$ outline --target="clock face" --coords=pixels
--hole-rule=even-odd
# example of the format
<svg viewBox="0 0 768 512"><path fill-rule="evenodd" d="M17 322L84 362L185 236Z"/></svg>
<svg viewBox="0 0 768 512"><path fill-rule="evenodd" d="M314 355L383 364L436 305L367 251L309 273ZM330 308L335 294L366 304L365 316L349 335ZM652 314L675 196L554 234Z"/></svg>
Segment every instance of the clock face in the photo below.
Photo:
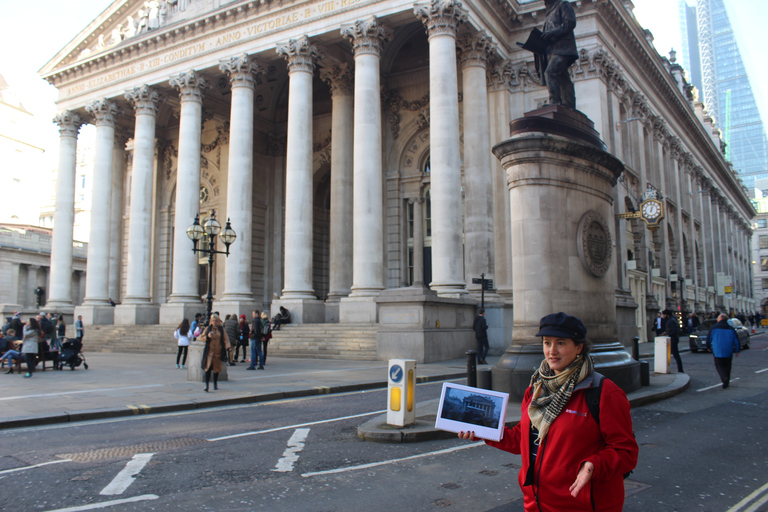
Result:
<svg viewBox="0 0 768 512"><path fill-rule="evenodd" d="M646 201L642 207L642 213L644 218L650 220L648 221L653 221L659 218L661 214L661 208L659 203L655 201Z"/></svg>

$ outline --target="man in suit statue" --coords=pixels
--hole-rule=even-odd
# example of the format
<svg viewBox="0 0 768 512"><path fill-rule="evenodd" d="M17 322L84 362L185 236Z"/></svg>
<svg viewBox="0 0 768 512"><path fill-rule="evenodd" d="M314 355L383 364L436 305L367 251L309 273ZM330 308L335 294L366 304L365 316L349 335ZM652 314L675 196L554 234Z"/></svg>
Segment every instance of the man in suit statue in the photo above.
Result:
<svg viewBox="0 0 768 512"><path fill-rule="evenodd" d="M549 104L565 106L572 109L576 108L574 86L567 69L577 60L578 56L574 33L574 29L576 25L576 15L570 2L562 0L545 0L546 14L546 20L541 38L547 45L547 56L545 68L542 74L542 78L549 91Z"/></svg>

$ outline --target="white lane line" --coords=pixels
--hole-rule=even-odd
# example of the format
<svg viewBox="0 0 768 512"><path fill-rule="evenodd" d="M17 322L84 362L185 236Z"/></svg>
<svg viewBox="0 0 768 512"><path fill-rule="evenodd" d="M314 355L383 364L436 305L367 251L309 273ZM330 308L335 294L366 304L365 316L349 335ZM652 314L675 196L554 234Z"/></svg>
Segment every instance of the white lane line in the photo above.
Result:
<svg viewBox="0 0 768 512"><path fill-rule="evenodd" d="M5 470L0 471L0 475L5 474L37 468L43 466L62 463L67 462L72 462L72 459L63 459L61 460L51 461L30 466L23 467Z"/></svg>
<svg viewBox="0 0 768 512"><path fill-rule="evenodd" d="M722 387L722 383L718 384L696 390L698 392L700 392L716 388L721 387ZM735 379L731 379L730 382L734 382L735 381L740 380L740 378L733 378Z"/></svg>
<svg viewBox="0 0 768 512"><path fill-rule="evenodd" d="M0 401L19 399L36 398L74 394L93 393L98 393L119 390L136 389L156 387L161 387L164 385L158 384L154 384L150 385L146 385L122 387L110 388L102 388L95 390L87 390L64 392L29 395L0 397Z"/></svg>
<svg viewBox="0 0 768 512"><path fill-rule="evenodd" d="M135 478L149 461L155 453L140 453L135 455L117 475L100 493L102 495L118 495L123 493L133 482Z"/></svg>
<svg viewBox="0 0 768 512"><path fill-rule="evenodd" d="M305 473L300 476L306 477L329 474L340 473L357 470L370 468L415 459L451 453L457 451L486 445L483 441L451 448L402 458L371 463L355 466L346 467L330 470L315 472Z"/></svg>
<svg viewBox="0 0 768 512"><path fill-rule="evenodd" d="M47 512L77 512L98 509L128 503L144 501L155 500L159 498L159 496L152 494L143 495L129 498L120 499L85 505L52 510Z"/></svg>
<svg viewBox="0 0 768 512"><path fill-rule="evenodd" d="M300 428L296 430L287 443L287 447L283 454L282 458L278 460L276 467L272 471L279 472L292 472L295 463L299 457L299 453L303 450L305 441L310 431L308 428Z"/></svg>
<svg viewBox="0 0 768 512"><path fill-rule="evenodd" d="M745 506L750 502L755 499L761 494L767 490L768 490L768 483L767 483L749 495L741 501L727 511L728 512L738 512ZM757 510L754 506L749 509L751 511ZM760 501L762 502L755 505L759 505L758 506L765 503L765 501ZM768 499L768 494L764 499Z"/></svg>
<svg viewBox="0 0 768 512"><path fill-rule="evenodd" d="M254 431L215 438L207 439L207 441L211 442L231 439L246 436L262 434L303 427L338 421L384 413L387 410L380 410L366 413L317 421L275 428L259 431Z"/></svg>
<svg viewBox="0 0 768 512"><path fill-rule="evenodd" d="M757 374L762 373L768 371L768 368L764 369L760 370L754 372Z"/></svg>

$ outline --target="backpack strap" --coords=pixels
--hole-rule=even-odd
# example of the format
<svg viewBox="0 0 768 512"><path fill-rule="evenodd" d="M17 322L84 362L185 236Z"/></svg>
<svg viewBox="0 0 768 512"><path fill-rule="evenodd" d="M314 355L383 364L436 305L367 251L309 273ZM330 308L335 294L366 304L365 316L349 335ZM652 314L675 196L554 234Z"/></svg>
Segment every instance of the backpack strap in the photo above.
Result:
<svg viewBox="0 0 768 512"><path fill-rule="evenodd" d="M584 391L585 399L590 412L597 424L600 425L600 401L604 376L598 372L593 372L593 385Z"/></svg>

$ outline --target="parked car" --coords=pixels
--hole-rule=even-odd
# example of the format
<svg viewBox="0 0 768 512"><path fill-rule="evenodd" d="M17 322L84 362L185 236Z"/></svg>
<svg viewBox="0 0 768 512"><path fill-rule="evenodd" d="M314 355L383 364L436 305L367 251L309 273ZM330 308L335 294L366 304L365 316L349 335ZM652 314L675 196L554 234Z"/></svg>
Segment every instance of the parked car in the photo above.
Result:
<svg viewBox="0 0 768 512"><path fill-rule="evenodd" d="M707 338L709 329L717 322L716 319L705 319L694 333L690 334L689 339L690 348L692 352L707 351ZM740 349L748 349L750 346L750 331L742 322L735 318L731 318L726 321L730 326L734 328L739 339Z"/></svg>

